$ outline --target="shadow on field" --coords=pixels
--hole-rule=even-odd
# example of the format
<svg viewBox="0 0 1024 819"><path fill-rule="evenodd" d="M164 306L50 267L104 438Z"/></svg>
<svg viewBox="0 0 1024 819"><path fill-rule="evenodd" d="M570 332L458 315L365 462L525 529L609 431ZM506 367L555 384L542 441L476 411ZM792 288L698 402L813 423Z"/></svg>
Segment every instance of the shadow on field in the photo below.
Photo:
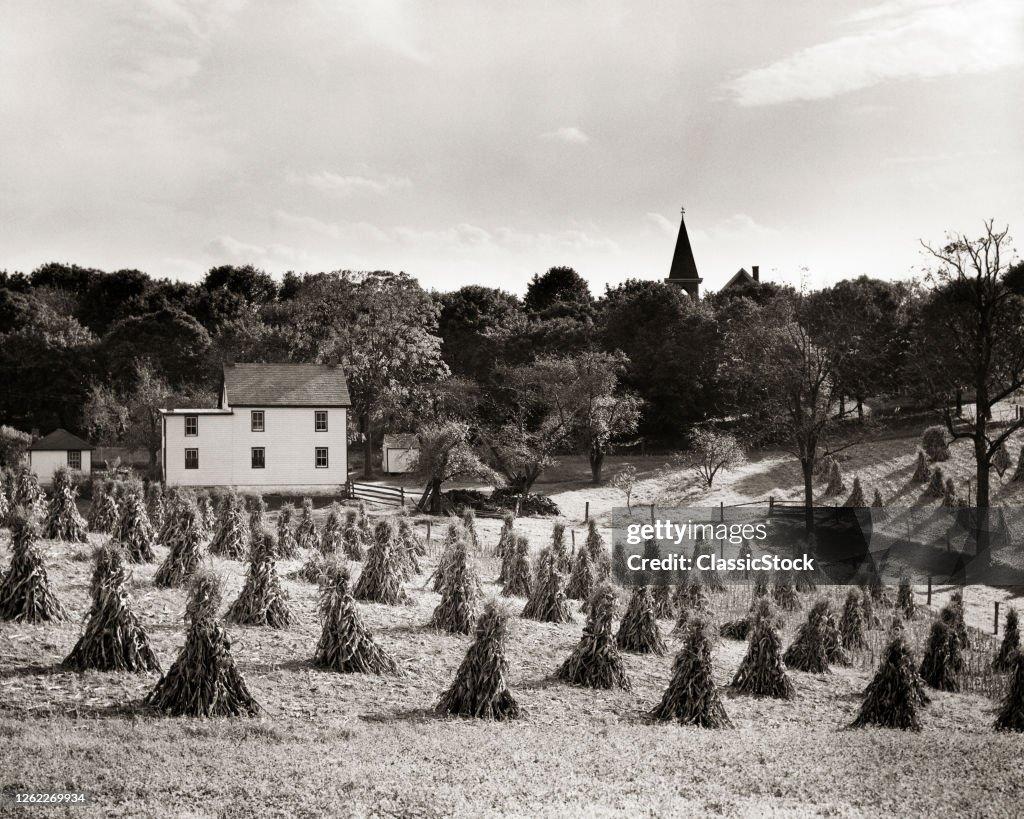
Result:
<svg viewBox="0 0 1024 819"><path fill-rule="evenodd" d="M45 676L70 672L70 670L59 663L45 664L32 663L30 664L0 669L0 680L8 679L17 677L40 676Z"/></svg>
<svg viewBox="0 0 1024 819"><path fill-rule="evenodd" d="M134 722L143 717L161 718L163 715L139 701L125 703L87 704L48 703L28 708L9 704L0 705L0 713L20 717L66 717L84 719L114 719L121 720L128 719Z"/></svg>
<svg viewBox="0 0 1024 819"><path fill-rule="evenodd" d="M419 723L459 719L439 714L432 708L398 708L383 713L379 712L363 714L358 715L358 719L364 722L385 724L399 721Z"/></svg>
<svg viewBox="0 0 1024 819"><path fill-rule="evenodd" d="M274 663L257 662L259 663L239 662L239 667L247 674L269 674L281 671L324 670L313 664L312 658L297 658Z"/></svg>

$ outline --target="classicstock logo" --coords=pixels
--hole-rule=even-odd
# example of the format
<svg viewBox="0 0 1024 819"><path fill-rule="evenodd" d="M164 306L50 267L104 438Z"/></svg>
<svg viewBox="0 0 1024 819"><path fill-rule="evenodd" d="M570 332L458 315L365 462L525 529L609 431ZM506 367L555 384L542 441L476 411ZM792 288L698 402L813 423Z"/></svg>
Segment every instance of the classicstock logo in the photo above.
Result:
<svg viewBox="0 0 1024 819"><path fill-rule="evenodd" d="M626 585L673 585L691 578L713 585L748 584L760 578L770 582L787 574L792 581L829 585L898 584L903 578L923 582L1024 586L1024 510L1016 506L992 509L927 507L886 508L814 507L808 516L806 508L770 504L735 507L618 507L613 510L612 566L616 580Z"/></svg>

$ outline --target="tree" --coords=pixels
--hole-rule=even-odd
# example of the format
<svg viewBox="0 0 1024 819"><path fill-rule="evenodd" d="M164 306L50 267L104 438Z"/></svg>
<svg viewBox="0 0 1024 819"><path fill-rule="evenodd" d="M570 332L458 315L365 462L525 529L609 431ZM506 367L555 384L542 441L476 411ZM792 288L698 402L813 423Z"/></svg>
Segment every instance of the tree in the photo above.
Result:
<svg viewBox="0 0 1024 819"><path fill-rule="evenodd" d="M144 448L148 454L149 472L154 478L157 474L157 457L161 444L161 420L160 409L192 403L192 397L172 388L147 359L132 359L132 375L130 386L123 393L103 384L93 384L85 409L86 423L92 434L106 443L123 445L132 448Z"/></svg>
<svg viewBox="0 0 1024 819"><path fill-rule="evenodd" d="M981 568L990 565L988 510L990 506L990 473L998 451L1012 434L1024 427L1021 419L993 429L993 406L1024 387L1024 297L1007 286L1012 250L1007 228L996 229L992 220L985 221L983 235L973 239L963 234L952 234L941 248L922 243L926 251L938 264L930 277L932 289L924 310L913 358L918 387L939 412L951 437L971 441L976 471L976 506L978 510L977 555ZM951 404L957 392L965 387L974 394L974 412L966 423L958 423Z"/></svg>
<svg viewBox="0 0 1024 819"><path fill-rule="evenodd" d="M493 420L483 435L498 469L516 492L527 492L543 471L554 463L556 454L572 449L583 450L588 454L594 483L599 482L605 457L624 437L635 433L641 402L635 395L619 388L619 375L627 359L620 354L586 352L566 357L542 356L530 364L500 369L491 397L490 416Z"/></svg>
<svg viewBox="0 0 1024 819"><path fill-rule="evenodd" d="M511 330L525 318L519 299L503 290L477 285L469 285L452 292L440 294L437 298L440 306L438 332L442 340L442 355L453 374L484 381L492 374L495 364L504 359L503 331Z"/></svg>
<svg viewBox="0 0 1024 819"><path fill-rule="evenodd" d="M88 328L98 335L102 335L118 321L150 312L153 308L148 299L154 283L147 274L138 270L126 269L110 273L97 272L89 281L89 285L81 297L78 319Z"/></svg>
<svg viewBox="0 0 1024 819"><path fill-rule="evenodd" d="M744 320L732 329L727 349L731 350L730 375L734 380L733 395L737 410L745 415L744 422L760 429L761 436L780 441L800 461L804 484L805 525L808 532L814 529L814 469L818 459L837 452L856 443L856 439L834 442L829 439L837 424L837 409L840 390L837 371L843 359L841 350L830 349L812 335L807 318L809 303L800 298L780 300L761 306L752 306Z"/></svg>
<svg viewBox="0 0 1024 819"><path fill-rule="evenodd" d="M470 442L470 430L467 424L457 421L449 421L425 427L418 433L419 451L415 468L415 473L427 481L427 488L420 508L429 506L431 514L438 515L442 513L442 487L444 483L458 477L479 479L495 482L500 477L481 460Z"/></svg>
<svg viewBox="0 0 1024 819"><path fill-rule="evenodd" d="M708 305L691 301L681 289L659 282L630 280L606 292L598 305L596 336L603 350L623 352L628 360L621 377L623 386L637 394L644 403L638 430L645 437L679 444L689 423L704 421L720 408L719 373L723 358L722 337L718 320Z"/></svg>
<svg viewBox="0 0 1024 819"><path fill-rule="evenodd" d="M269 274L250 265L240 266L226 265L210 268L197 290L196 316L210 332L216 331L223 323L255 314L261 307L273 301L278 295L278 286Z"/></svg>
<svg viewBox="0 0 1024 819"><path fill-rule="evenodd" d="M449 374L441 357L440 340L436 334L437 307L433 299L410 276L383 271L360 273L345 271L304 277L277 320L283 322L282 331L288 335L291 357L295 360L345 364L353 411L364 445L364 477L373 475L373 429L395 413L407 415L425 402L427 388Z"/></svg>
<svg viewBox="0 0 1024 819"><path fill-rule="evenodd" d="M836 376L840 387L840 411L845 412L843 396L849 394L855 398L859 420L864 420L863 406L866 398L894 392L899 389L899 371L907 349L909 324L908 312L912 299L912 289L903 283L891 282L862 276L853 280L844 280L829 288L809 294L807 317L815 336L837 354Z"/></svg>
<svg viewBox="0 0 1024 819"><path fill-rule="evenodd" d="M587 281L572 268L563 266L551 268L542 275L535 274L528 285L524 300L524 307L531 316L538 318L551 318L564 317L580 319L592 317L593 313L593 300Z"/></svg>
<svg viewBox="0 0 1024 819"><path fill-rule="evenodd" d="M80 410L89 374L93 369L92 355L96 338L73 317L59 312L32 290L27 293L0 291L0 390L0 418L26 428L43 428L61 426L71 429L80 428Z"/></svg>
<svg viewBox="0 0 1024 819"><path fill-rule="evenodd" d="M634 394L619 388L619 376L629 362L622 353L585 352L571 357L541 359L533 366L549 389L549 409L559 422L559 426L569 430L569 439L589 457L593 484L600 483L605 456L627 436L635 434L640 414L641 400Z"/></svg>
<svg viewBox="0 0 1024 819"><path fill-rule="evenodd" d="M626 497L627 508L631 515L631 498L637 479L637 471L634 465L628 464L620 469L611 479L611 485L624 493Z"/></svg>
<svg viewBox="0 0 1024 819"><path fill-rule="evenodd" d="M691 433L690 446L692 454L691 463L692 467L704 483L710 490L717 473L737 467L746 461L743 448L736 436L730 433L720 431L710 424L696 427Z"/></svg>
<svg viewBox="0 0 1024 819"><path fill-rule="evenodd" d="M195 384L211 381L217 369L212 365L210 354L212 342L208 332L195 318L179 310L163 309L128 317L114 324L101 341L101 351L109 372L113 373L116 381L130 382L135 376L134 359L148 359L157 374L179 389Z"/></svg>

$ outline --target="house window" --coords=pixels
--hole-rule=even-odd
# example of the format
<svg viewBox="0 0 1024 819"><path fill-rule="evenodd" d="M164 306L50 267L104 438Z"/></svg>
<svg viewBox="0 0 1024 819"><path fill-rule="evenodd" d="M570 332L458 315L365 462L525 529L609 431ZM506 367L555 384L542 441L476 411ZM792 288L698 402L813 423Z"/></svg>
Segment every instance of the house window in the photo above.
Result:
<svg viewBox="0 0 1024 819"><path fill-rule="evenodd" d="M260 410L251 410L251 432L263 432L265 428L264 425L264 411Z"/></svg>
<svg viewBox="0 0 1024 819"><path fill-rule="evenodd" d="M199 469L199 450L196 448L187 448L185 451L185 469Z"/></svg>
<svg viewBox="0 0 1024 819"><path fill-rule="evenodd" d="M184 422L185 428L185 436L192 437L198 435L198 416L192 415L185 416Z"/></svg>
<svg viewBox="0 0 1024 819"><path fill-rule="evenodd" d="M256 469L261 469L265 468L265 448L261 447L253 447L251 450L251 468Z"/></svg>
<svg viewBox="0 0 1024 819"><path fill-rule="evenodd" d="M315 448L315 468L328 468L328 448L324 447Z"/></svg>
<svg viewBox="0 0 1024 819"><path fill-rule="evenodd" d="M319 432L322 431L328 431L328 415L327 411L315 411L315 431Z"/></svg>
<svg viewBox="0 0 1024 819"><path fill-rule="evenodd" d="M82 466L82 462L81 451L77 450L67 450L67 466L73 470L81 470Z"/></svg>

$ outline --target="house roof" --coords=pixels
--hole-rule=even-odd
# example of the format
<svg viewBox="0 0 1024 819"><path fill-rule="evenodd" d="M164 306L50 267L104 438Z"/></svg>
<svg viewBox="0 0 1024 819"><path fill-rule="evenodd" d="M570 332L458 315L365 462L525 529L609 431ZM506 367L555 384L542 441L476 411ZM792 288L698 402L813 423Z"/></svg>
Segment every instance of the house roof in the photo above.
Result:
<svg viewBox="0 0 1024 819"><path fill-rule="evenodd" d="M94 447L82 439L62 428L58 428L42 438L34 442L29 446L29 450L36 451L93 450Z"/></svg>
<svg viewBox="0 0 1024 819"><path fill-rule="evenodd" d="M419 440L416 434L408 433L399 433L397 434L386 434L383 436L382 447L385 449L391 448L396 449L419 449Z"/></svg>
<svg viewBox="0 0 1024 819"><path fill-rule="evenodd" d="M757 285L758 283L748 271L744 268L740 268L721 289L723 290L744 285Z"/></svg>
<svg viewBox="0 0 1024 819"><path fill-rule="evenodd" d="M223 367L223 380L228 406L331 407L351 407L351 401L344 373L340 367L327 365L294 363L265 364L261 363L237 363Z"/></svg>

